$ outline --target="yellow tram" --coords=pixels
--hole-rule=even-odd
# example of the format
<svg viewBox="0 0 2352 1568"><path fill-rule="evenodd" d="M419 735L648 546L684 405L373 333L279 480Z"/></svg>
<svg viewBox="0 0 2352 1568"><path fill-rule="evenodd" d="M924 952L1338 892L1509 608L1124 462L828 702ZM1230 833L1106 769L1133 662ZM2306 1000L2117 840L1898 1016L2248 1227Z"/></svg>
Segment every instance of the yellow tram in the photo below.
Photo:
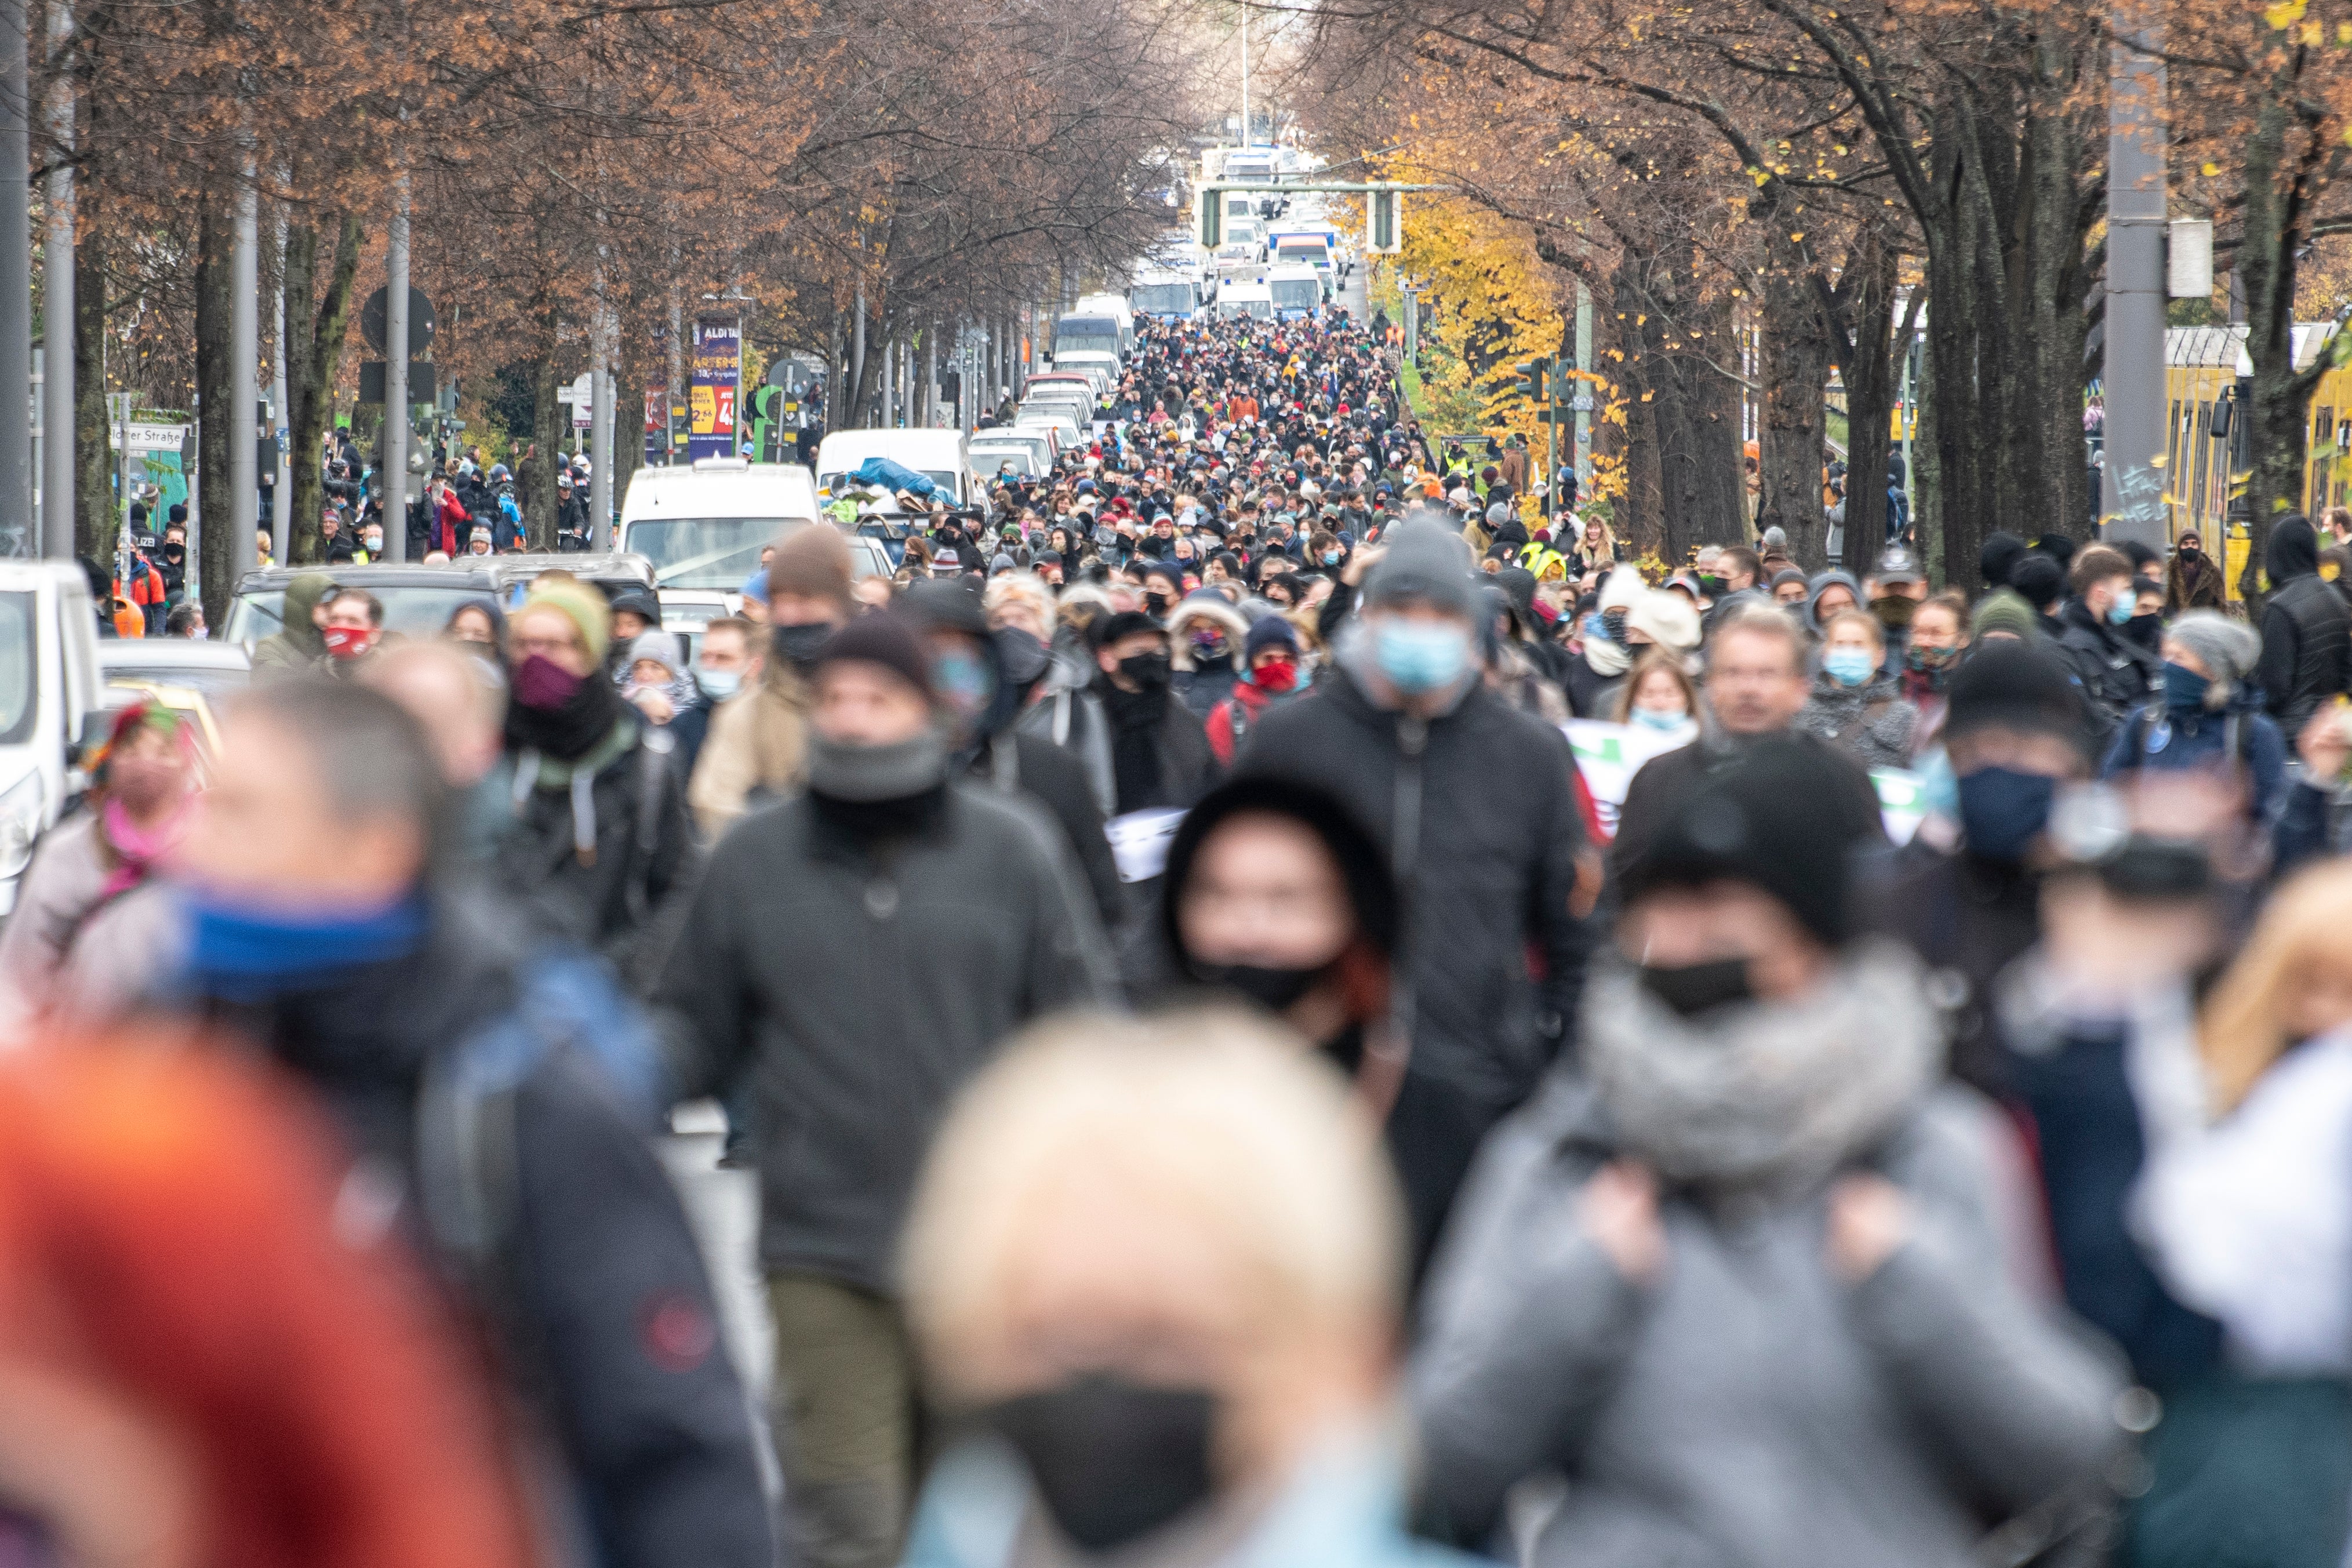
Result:
<svg viewBox="0 0 2352 1568"><path fill-rule="evenodd" d="M2210 542L2221 531L2244 461L2238 403L2240 379L2251 375L2243 325L2171 329L2167 335L2168 438L2166 465L2170 538L2193 528ZM2308 444L2305 476L2297 504L2315 519L2329 505L2352 505L2352 367L2338 367L2323 375L2308 413ZM2294 329L2295 362L2304 367L2325 347L2332 323L2301 323ZM2227 574L2233 596L2244 545L2231 538Z"/></svg>

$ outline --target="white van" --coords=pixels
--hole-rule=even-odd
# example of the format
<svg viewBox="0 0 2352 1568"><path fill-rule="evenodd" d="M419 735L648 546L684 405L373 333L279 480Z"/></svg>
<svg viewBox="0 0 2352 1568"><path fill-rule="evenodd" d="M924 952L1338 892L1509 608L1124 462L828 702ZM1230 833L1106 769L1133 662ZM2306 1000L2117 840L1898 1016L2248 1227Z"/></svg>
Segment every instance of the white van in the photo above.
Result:
<svg viewBox="0 0 2352 1568"><path fill-rule="evenodd" d="M1332 298L1344 274L1330 235L1318 231L1277 230L1270 234L1265 241L1269 262L1281 267L1307 266L1316 268L1323 277L1325 299Z"/></svg>
<svg viewBox="0 0 2352 1568"><path fill-rule="evenodd" d="M1035 427L1019 428L994 426L975 432L970 439L968 450L974 471L984 483L991 480L1009 463L1014 473L1024 478L1040 478L1051 474L1057 444L1049 430Z"/></svg>
<svg viewBox="0 0 2352 1568"><path fill-rule="evenodd" d="M950 493L952 505L961 507L972 498L972 482L964 434L957 430L917 429L861 429L838 431L826 434L820 445L814 471L820 499L831 499L847 476L853 475L868 458L882 457L921 474Z"/></svg>
<svg viewBox="0 0 2352 1568"><path fill-rule="evenodd" d="M645 557L653 566L656 589L737 590L758 566L760 552L790 523L815 520L821 514L814 480L806 467L793 464L754 464L740 457L704 458L688 465L642 467L634 474L623 503L620 549Z"/></svg>
<svg viewBox="0 0 2352 1568"><path fill-rule="evenodd" d="M37 840L72 803L81 783L72 758L78 744L100 737L110 716L103 713L94 612L84 573L75 562L0 560L0 915L11 910Z"/></svg>
<svg viewBox="0 0 2352 1568"><path fill-rule="evenodd" d="M1312 318L1325 300L1325 281L1312 266L1279 266L1268 269L1264 285L1270 296L1276 319L1285 320Z"/></svg>
<svg viewBox="0 0 2352 1568"><path fill-rule="evenodd" d="M1108 315L1120 322L1121 352L1131 352L1136 343L1134 312L1125 294L1104 293L1081 297L1074 305L1071 314L1081 316Z"/></svg>
<svg viewBox="0 0 2352 1568"><path fill-rule="evenodd" d="M1246 317L1267 320L1274 319L1276 312L1274 299L1268 285L1260 282L1236 283L1224 285L1220 290L1217 304L1220 318L1230 319Z"/></svg>

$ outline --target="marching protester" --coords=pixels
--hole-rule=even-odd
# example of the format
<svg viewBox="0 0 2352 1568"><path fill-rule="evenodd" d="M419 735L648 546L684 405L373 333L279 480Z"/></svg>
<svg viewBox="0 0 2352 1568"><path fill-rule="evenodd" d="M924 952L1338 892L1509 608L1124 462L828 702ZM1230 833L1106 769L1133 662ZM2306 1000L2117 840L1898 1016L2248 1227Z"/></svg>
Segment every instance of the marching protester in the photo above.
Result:
<svg viewBox="0 0 2352 1568"><path fill-rule="evenodd" d="M1993 527L1924 483L1885 539L1825 541L1790 514L1661 518L1622 472L1424 426L1394 338L1329 298L1276 319L1102 311L1104 349L1012 360L982 460L885 499L829 474L814 520L705 522L724 585L589 553L587 463L526 455L572 571L530 553L493 453L434 450L404 566L380 560L357 436L320 449L339 527L223 622L256 643L247 691L220 649L81 726L91 745L0 789L0 1562L213 1561L988 1568L1438 1568L1464 1552L1542 1568L1989 1563L2340 1565L2352 1532L2352 1207L2340 1201L2352 1010L2331 943L2352 913L2352 615L2308 523L2280 511L2255 612L2200 544ZM404 1543L343 1550L360 1511ZM240 1120L223 1094L291 1103Z"/></svg>

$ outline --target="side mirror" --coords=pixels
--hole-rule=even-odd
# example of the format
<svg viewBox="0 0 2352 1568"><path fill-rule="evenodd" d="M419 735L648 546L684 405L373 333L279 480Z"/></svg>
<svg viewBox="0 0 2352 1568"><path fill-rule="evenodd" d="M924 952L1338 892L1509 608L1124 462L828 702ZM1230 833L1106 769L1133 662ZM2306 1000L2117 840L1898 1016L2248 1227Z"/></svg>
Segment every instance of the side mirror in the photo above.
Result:
<svg viewBox="0 0 2352 1568"><path fill-rule="evenodd" d="M115 715L113 710L102 708L89 711L80 716L75 732L72 744L76 749L91 748L104 741L111 727Z"/></svg>

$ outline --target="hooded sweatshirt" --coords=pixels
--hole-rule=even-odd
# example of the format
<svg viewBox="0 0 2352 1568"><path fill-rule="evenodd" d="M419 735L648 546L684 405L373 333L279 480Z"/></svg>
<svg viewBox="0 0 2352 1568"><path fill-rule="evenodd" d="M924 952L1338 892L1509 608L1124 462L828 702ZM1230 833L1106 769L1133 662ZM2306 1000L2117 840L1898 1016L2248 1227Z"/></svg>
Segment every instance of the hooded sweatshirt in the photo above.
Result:
<svg viewBox="0 0 2352 1568"><path fill-rule="evenodd" d="M2317 538L2309 521L2293 515L2274 525L2265 555L2271 589L2261 623L2263 650L2252 678L2265 695L2267 707L2291 745L2320 702L2352 686L2352 613L2330 586L2317 576Z"/></svg>
<svg viewBox="0 0 2352 1568"><path fill-rule="evenodd" d="M283 629L257 643L251 661L254 681L260 682L302 674L324 665L328 657L321 632L311 620L318 604L333 583L331 578L320 572L303 572L291 580L285 590L283 602Z"/></svg>

